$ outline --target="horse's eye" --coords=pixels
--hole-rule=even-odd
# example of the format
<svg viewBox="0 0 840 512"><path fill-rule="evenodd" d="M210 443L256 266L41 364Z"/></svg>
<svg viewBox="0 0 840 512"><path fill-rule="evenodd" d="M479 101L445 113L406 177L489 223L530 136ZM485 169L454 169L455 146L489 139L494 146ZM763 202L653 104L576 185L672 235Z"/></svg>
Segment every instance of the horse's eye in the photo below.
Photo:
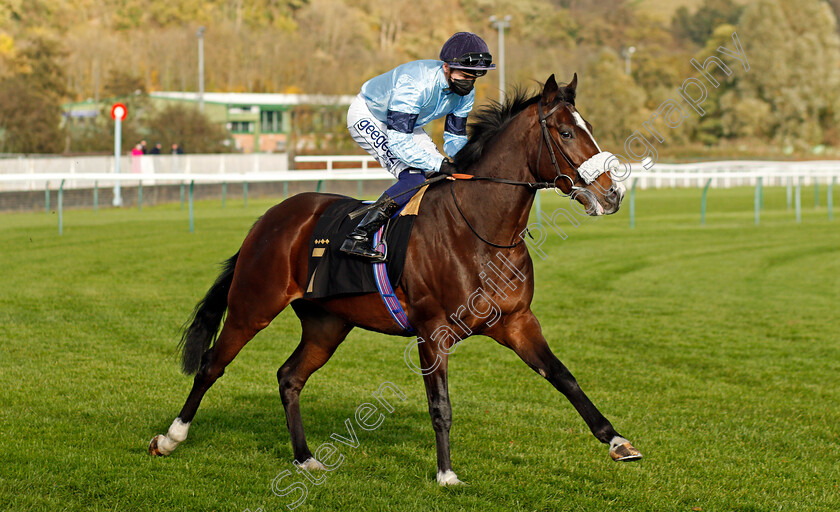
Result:
<svg viewBox="0 0 840 512"><path fill-rule="evenodd" d="M567 139L573 138L571 137L573 136L572 132L568 131L562 131L560 134L562 138Z"/></svg>

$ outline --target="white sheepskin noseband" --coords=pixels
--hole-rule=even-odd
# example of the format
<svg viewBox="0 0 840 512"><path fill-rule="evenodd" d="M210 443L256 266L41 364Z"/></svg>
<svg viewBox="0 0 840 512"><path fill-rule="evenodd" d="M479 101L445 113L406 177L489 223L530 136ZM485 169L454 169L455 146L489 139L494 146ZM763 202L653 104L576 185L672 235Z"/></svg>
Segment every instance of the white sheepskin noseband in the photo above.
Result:
<svg viewBox="0 0 840 512"><path fill-rule="evenodd" d="M604 150L588 159L579 166L578 171L580 175L586 184L590 184L594 181L602 174L618 166L618 159L611 153Z"/></svg>

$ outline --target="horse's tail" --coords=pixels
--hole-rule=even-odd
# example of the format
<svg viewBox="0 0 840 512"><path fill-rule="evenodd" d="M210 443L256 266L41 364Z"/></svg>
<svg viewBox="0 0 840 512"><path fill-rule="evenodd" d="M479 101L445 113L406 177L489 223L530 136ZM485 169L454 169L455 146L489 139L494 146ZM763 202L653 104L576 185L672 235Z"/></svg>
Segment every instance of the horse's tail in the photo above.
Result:
<svg viewBox="0 0 840 512"><path fill-rule="evenodd" d="M200 367L203 354L208 350L215 339L225 312L227 308L228 294L233 278L234 269L239 255L239 251L222 264L222 271L201 301L197 304L190 317L184 325L179 348L181 352L181 362L182 370L185 374L190 375L197 373Z"/></svg>

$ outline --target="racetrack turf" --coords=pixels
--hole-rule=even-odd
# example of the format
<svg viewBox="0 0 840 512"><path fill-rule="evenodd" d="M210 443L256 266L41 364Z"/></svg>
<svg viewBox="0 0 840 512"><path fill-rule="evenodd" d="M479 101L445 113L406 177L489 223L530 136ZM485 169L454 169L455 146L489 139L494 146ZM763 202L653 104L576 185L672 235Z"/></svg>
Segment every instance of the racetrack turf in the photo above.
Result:
<svg viewBox="0 0 840 512"><path fill-rule="evenodd" d="M297 510L827 511L840 509L840 219L828 222L826 209L805 208L801 225L785 207L784 188L767 188L760 226L753 225L752 189L711 189L706 226L699 225L700 189L636 191L636 229L629 229L627 202L619 214L568 229L566 241L550 231L545 260L535 259L537 284L534 307L550 345L599 408L646 456L637 463L613 463L564 397L511 353L487 338L472 338L459 345L450 362L450 391L453 403L452 454L454 469L467 486L441 489L435 482L435 448L422 382L402 361L407 339L354 330L326 367L311 377L300 402L312 450L336 433L347 437L346 422L383 382L391 382L407 395L374 431L355 427L358 448L337 443L344 461L318 485L307 482L308 495ZM196 206L196 233L189 235L186 212L173 205L132 210L66 211L64 236L57 235L55 213L0 214L0 386L3 404L0 408L0 510L284 510L300 493L279 497L272 492L272 481L285 470L291 472L275 490L305 479L295 472L275 372L297 344L300 327L289 309L242 351L204 400L185 443L169 458L151 458L146 451L151 436L165 431L181 407L192 382L176 367L177 330L217 275L217 264L235 252L252 223L272 202L251 200L248 207L204 201ZM563 201L544 191L542 207L549 213Z"/></svg>

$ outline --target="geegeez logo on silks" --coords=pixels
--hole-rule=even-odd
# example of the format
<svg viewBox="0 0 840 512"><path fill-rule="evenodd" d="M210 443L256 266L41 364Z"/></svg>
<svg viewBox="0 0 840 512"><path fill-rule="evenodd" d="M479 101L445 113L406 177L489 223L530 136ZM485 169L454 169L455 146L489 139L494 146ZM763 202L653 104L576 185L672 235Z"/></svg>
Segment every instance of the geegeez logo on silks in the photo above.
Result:
<svg viewBox="0 0 840 512"><path fill-rule="evenodd" d="M375 123L368 119L362 119L355 124L355 127L360 133L368 135L371 142L375 147L379 148L386 147L387 137L383 133L376 129Z"/></svg>
<svg viewBox="0 0 840 512"><path fill-rule="evenodd" d="M359 133L367 137L374 147L380 150L380 154L386 158L388 162L388 168L391 169L400 162L398 158L393 155L387 143L387 136L375 128L376 124L369 119L361 119L353 126Z"/></svg>

